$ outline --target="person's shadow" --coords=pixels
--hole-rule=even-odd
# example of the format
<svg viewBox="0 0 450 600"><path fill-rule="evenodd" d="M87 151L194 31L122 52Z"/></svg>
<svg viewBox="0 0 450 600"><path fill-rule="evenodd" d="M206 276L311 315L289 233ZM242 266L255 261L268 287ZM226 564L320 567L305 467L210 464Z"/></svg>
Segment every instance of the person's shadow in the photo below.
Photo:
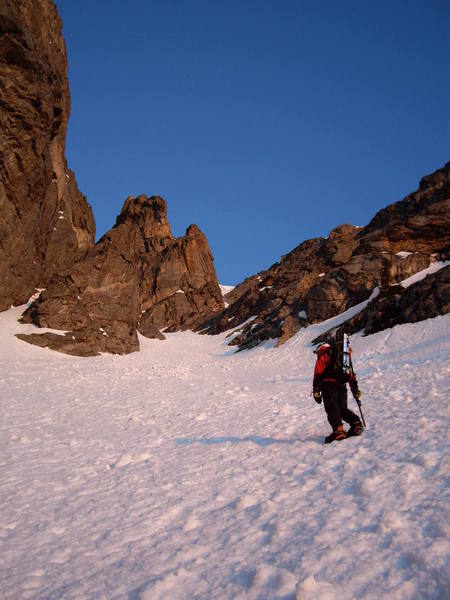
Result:
<svg viewBox="0 0 450 600"><path fill-rule="evenodd" d="M293 438L277 438L263 437L255 435L250 435L245 437L229 436L223 436L195 438L179 438L175 439L175 444L182 446L187 446L196 444L210 445L232 443L232 444L247 443L253 443L259 446L264 447L276 444L285 445L293 445L297 443L311 442L323 444L323 439L318 436L311 436L303 438L291 439Z"/></svg>

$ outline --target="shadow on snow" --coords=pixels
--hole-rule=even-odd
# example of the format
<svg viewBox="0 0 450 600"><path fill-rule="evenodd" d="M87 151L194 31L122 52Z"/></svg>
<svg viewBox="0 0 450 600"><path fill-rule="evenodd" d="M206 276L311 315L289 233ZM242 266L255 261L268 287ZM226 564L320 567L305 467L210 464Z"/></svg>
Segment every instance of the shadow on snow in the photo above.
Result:
<svg viewBox="0 0 450 600"><path fill-rule="evenodd" d="M254 435L250 435L245 437L227 436L222 436L207 438L179 438L175 439L175 444L182 446L187 446L195 444L212 445L230 443L234 444L243 443L253 443L260 446L265 447L276 444L285 445L292 445L296 443L307 441L312 441L317 442L319 438L312 437L307 440L303 439L294 439L262 437ZM320 440L322 442L321 437Z"/></svg>

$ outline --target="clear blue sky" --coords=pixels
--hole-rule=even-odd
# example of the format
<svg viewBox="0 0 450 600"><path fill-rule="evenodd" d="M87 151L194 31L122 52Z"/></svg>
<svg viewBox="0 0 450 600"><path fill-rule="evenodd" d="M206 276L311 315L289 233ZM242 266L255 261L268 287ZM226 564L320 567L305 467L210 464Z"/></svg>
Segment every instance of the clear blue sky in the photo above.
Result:
<svg viewBox="0 0 450 600"><path fill-rule="evenodd" d="M269 0L55 0L62 17L68 55L72 108L67 141L67 158L81 189L94 209L98 237L111 227L127 195L161 195L167 200L169 221L174 235L183 235L188 224L196 223L208 237L220 283L234 284L270 265L307 238L325 235L339 223L367 224L377 210L415 190L421 177L450 161L450 3L446 0L309 1Z"/></svg>

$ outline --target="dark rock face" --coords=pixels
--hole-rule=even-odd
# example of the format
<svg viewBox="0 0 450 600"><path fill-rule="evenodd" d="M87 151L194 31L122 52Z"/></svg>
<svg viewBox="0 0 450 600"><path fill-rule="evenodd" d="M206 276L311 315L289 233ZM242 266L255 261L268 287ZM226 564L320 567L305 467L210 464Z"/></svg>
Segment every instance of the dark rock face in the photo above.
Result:
<svg viewBox="0 0 450 600"><path fill-rule="evenodd" d="M414 251L429 254L448 250L450 243L449 215L450 203L450 162L442 168L420 180L419 189L400 201L393 204L378 212L365 229L361 241L362 251L375 250L383 251L388 244L390 251L395 253L404 250L405 239L412 245Z"/></svg>
<svg viewBox="0 0 450 600"><path fill-rule="evenodd" d="M368 307L362 316L364 321L360 329L364 329L366 334L371 334L399 324L416 322L446 314L450 311L450 267L447 267L431 275L404 290L398 285L388 297L379 296Z"/></svg>
<svg viewBox="0 0 450 600"><path fill-rule="evenodd" d="M76 263L70 273L55 276L36 302L31 305L23 315L23 322L69 332L61 335L49 333L18 336L26 341L71 354L93 356L101 352L128 353L139 349L137 331L147 337L164 339L161 329L168 331L194 329L208 317L224 306L213 263L213 259L206 237L194 224L189 227L184 238L173 238L167 218L165 202L162 198L142 196L127 199L114 227L88 253L86 258Z"/></svg>
<svg viewBox="0 0 450 600"><path fill-rule="evenodd" d="M73 173L67 167L65 156L65 139L70 106L65 45L61 33L61 21L52 0L0 0L0 279L2 283L0 291L0 310L26 302L36 289L44 287L54 274L69 268L94 245L95 225L91 209L78 189Z"/></svg>
<svg viewBox="0 0 450 600"><path fill-rule="evenodd" d="M230 343L242 349L252 347L269 338L279 338L280 344L296 333L300 327L332 317L369 298L375 287L385 289L426 268L434 261L450 257L450 162L445 167L422 179L418 190L404 199L381 210L364 229L345 224L333 230L328 237L309 240L303 243L267 270L247 279L226 296L228 307L205 325L207 332L213 334L239 326Z"/></svg>
<svg viewBox="0 0 450 600"><path fill-rule="evenodd" d="M366 308L338 328L328 331L316 339L313 343L323 342L331 335L335 335L336 331L352 334L362 330L366 336L400 324L412 323L450 313L450 266L447 266L406 288L399 285L389 287L384 289L368 304Z"/></svg>

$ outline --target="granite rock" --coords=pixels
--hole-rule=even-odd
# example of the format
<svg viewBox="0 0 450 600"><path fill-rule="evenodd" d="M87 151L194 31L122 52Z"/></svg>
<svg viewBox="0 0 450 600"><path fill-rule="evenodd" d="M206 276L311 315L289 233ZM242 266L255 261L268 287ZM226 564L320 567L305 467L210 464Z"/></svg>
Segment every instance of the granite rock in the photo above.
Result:
<svg viewBox="0 0 450 600"><path fill-rule="evenodd" d="M450 258L450 162L442 168L422 179L418 191L378 212L366 227L356 227L346 224L335 228L327 238L317 238L305 241L267 270L245 280L227 295L227 308L203 325L206 331L213 334L235 328L231 343L242 349L252 347L269 338L279 338L278 345L290 338L301 327L328 319L368 299L375 288L386 289L424 269L437 260Z"/></svg>
<svg viewBox="0 0 450 600"><path fill-rule="evenodd" d="M78 189L73 173L68 169L65 157L65 139L70 110L70 100L67 76L67 62L65 46L61 33L62 23L52 0L0 0L0 259L0 311L26 302L36 289L45 287L54 274L69 268L94 245L95 225L90 206Z"/></svg>
<svg viewBox="0 0 450 600"><path fill-rule="evenodd" d="M161 197L140 195L136 198L130 197L126 200L114 227L101 238L83 260L78 261L68 273L55 276L33 304L23 313L22 322L68 332L64 335L45 333L19 336L24 340L72 354L91 356L104 352L122 354L139 350L138 332L147 337L165 339L161 330L170 331L193 329L224 306L213 263L213 258L206 238L196 225L191 225L182 238L173 238L167 218L166 203Z"/></svg>

